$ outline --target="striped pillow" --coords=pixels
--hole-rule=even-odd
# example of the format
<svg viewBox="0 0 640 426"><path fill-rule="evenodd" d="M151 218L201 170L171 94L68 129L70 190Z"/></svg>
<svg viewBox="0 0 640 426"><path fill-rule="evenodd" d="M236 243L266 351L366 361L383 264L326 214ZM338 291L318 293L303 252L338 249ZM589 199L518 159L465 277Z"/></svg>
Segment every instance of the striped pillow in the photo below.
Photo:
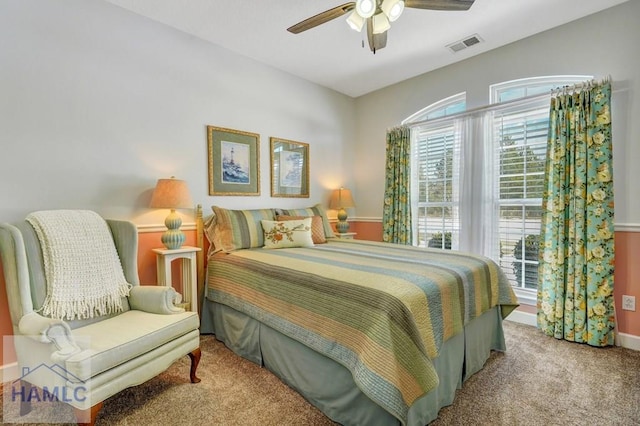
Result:
<svg viewBox="0 0 640 426"><path fill-rule="evenodd" d="M290 216L321 216L323 221L324 233L326 238L331 238L335 237L335 235L328 219L326 212L324 208L321 204L317 204L311 207L298 209L278 209L276 212L277 215Z"/></svg>
<svg viewBox="0 0 640 426"><path fill-rule="evenodd" d="M207 229L207 236L214 248L214 252L222 251L226 252L230 252L235 250L260 247L264 246L264 232L261 224L261 220L274 220L274 209L238 210L231 210L213 206L212 208L214 215L213 219Z"/></svg>

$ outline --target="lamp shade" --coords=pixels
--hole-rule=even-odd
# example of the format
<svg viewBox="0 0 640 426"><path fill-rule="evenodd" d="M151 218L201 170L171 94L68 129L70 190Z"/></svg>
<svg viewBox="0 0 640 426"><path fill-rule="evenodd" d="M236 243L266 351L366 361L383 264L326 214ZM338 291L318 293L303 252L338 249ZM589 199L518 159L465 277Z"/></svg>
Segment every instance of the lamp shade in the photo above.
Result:
<svg viewBox="0 0 640 426"><path fill-rule="evenodd" d="M152 208L168 208L172 209L181 208L191 208L193 204L186 181L177 179L172 177L169 179L158 179L156 186L151 199L150 206Z"/></svg>
<svg viewBox="0 0 640 426"><path fill-rule="evenodd" d="M176 179L173 176L169 179L158 179L150 204L151 208L167 208L171 209L170 214L166 217L165 222L167 229L161 236L162 243L170 250L179 249L185 241L185 236L180 229L182 223L182 219L174 210L178 208L191 208L193 203L187 185L185 181Z"/></svg>
<svg viewBox="0 0 640 426"><path fill-rule="evenodd" d="M330 202L330 208L333 209L338 210L336 228L339 233L344 233L348 232L350 224L347 221L348 215L345 208L356 207L350 190L343 188L341 188L333 191Z"/></svg>
<svg viewBox="0 0 640 426"><path fill-rule="evenodd" d="M355 204L350 189L341 188L333 191L330 202L330 208L335 209L348 208L355 207Z"/></svg>

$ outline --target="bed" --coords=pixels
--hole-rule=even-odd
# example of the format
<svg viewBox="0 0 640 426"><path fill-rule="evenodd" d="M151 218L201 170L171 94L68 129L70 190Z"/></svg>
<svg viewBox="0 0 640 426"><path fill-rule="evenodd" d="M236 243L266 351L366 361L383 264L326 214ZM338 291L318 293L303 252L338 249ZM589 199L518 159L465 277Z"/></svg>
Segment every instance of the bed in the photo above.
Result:
<svg viewBox="0 0 640 426"><path fill-rule="evenodd" d="M309 208L290 210L263 209L251 210L230 210L213 206L213 213L203 220L200 208L197 215L199 233L207 238L206 267L198 268L206 277L202 284L201 333L211 333L237 354L267 368L333 420L344 425L425 425L434 420L442 407L452 403L456 392L466 379L482 368L492 350L505 351L502 321L518 304L505 274L488 258L465 253L335 238L323 208L317 205Z"/></svg>

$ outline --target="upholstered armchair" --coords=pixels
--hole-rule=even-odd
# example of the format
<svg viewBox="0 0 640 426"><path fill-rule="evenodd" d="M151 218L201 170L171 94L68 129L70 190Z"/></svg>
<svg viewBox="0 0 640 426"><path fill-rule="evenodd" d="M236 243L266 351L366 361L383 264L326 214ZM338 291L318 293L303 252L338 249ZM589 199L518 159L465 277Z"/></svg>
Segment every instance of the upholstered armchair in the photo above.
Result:
<svg viewBox="0 0 640 426"><path fill-rule="evenodd" d="M103 401L124 389L147 381L165 370L178 359L187 354L191 359L190 380L195 383L199 382L196 371L200 356L198 314L174 307L177 295L172 287L140 286L137 267L137 230L132 223L103 219L93 212L66 210L54 211L59 235L46 237L47 227L38 226L31 218L17 224L0 224L0 253L4 272L20 378L12 383L12 395L20 399L20 416L28 413L34 400L39 400L38 392L43 392L45 397L53 395L74 407L78 423L94 423ZM113 282L112 276L124 277L117 286L104 286L118 291L103 291L102 281ZM53 268L59 258L64 258L65 263ZM88 218L93 221L90 227L83 221Z"/></svg>

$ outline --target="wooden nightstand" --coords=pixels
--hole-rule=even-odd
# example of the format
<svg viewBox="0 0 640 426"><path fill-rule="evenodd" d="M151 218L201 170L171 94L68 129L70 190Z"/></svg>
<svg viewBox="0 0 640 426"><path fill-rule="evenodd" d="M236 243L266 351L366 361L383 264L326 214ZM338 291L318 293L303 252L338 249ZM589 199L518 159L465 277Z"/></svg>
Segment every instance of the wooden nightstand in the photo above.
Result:
<svg viewBox="0 0 640 426"><path fill-rule="evenodd" d="M354 239L357 234L358 233L352 232L341 233L335 232L335 236L342 239Z"/></svg>
<svg viewBox="0 0 640 426"><path fill-rule="evenodd" d="M181 248L172 250L164 248L151 249L157 254L157 273L158 285L172 286L172 282L171 263L177 259L181 259L182 263L183 302L188 302L190 311L194 312L198 312L197 301L196 264L196 253L202 249L190 246L182 246Z"/></svg>

